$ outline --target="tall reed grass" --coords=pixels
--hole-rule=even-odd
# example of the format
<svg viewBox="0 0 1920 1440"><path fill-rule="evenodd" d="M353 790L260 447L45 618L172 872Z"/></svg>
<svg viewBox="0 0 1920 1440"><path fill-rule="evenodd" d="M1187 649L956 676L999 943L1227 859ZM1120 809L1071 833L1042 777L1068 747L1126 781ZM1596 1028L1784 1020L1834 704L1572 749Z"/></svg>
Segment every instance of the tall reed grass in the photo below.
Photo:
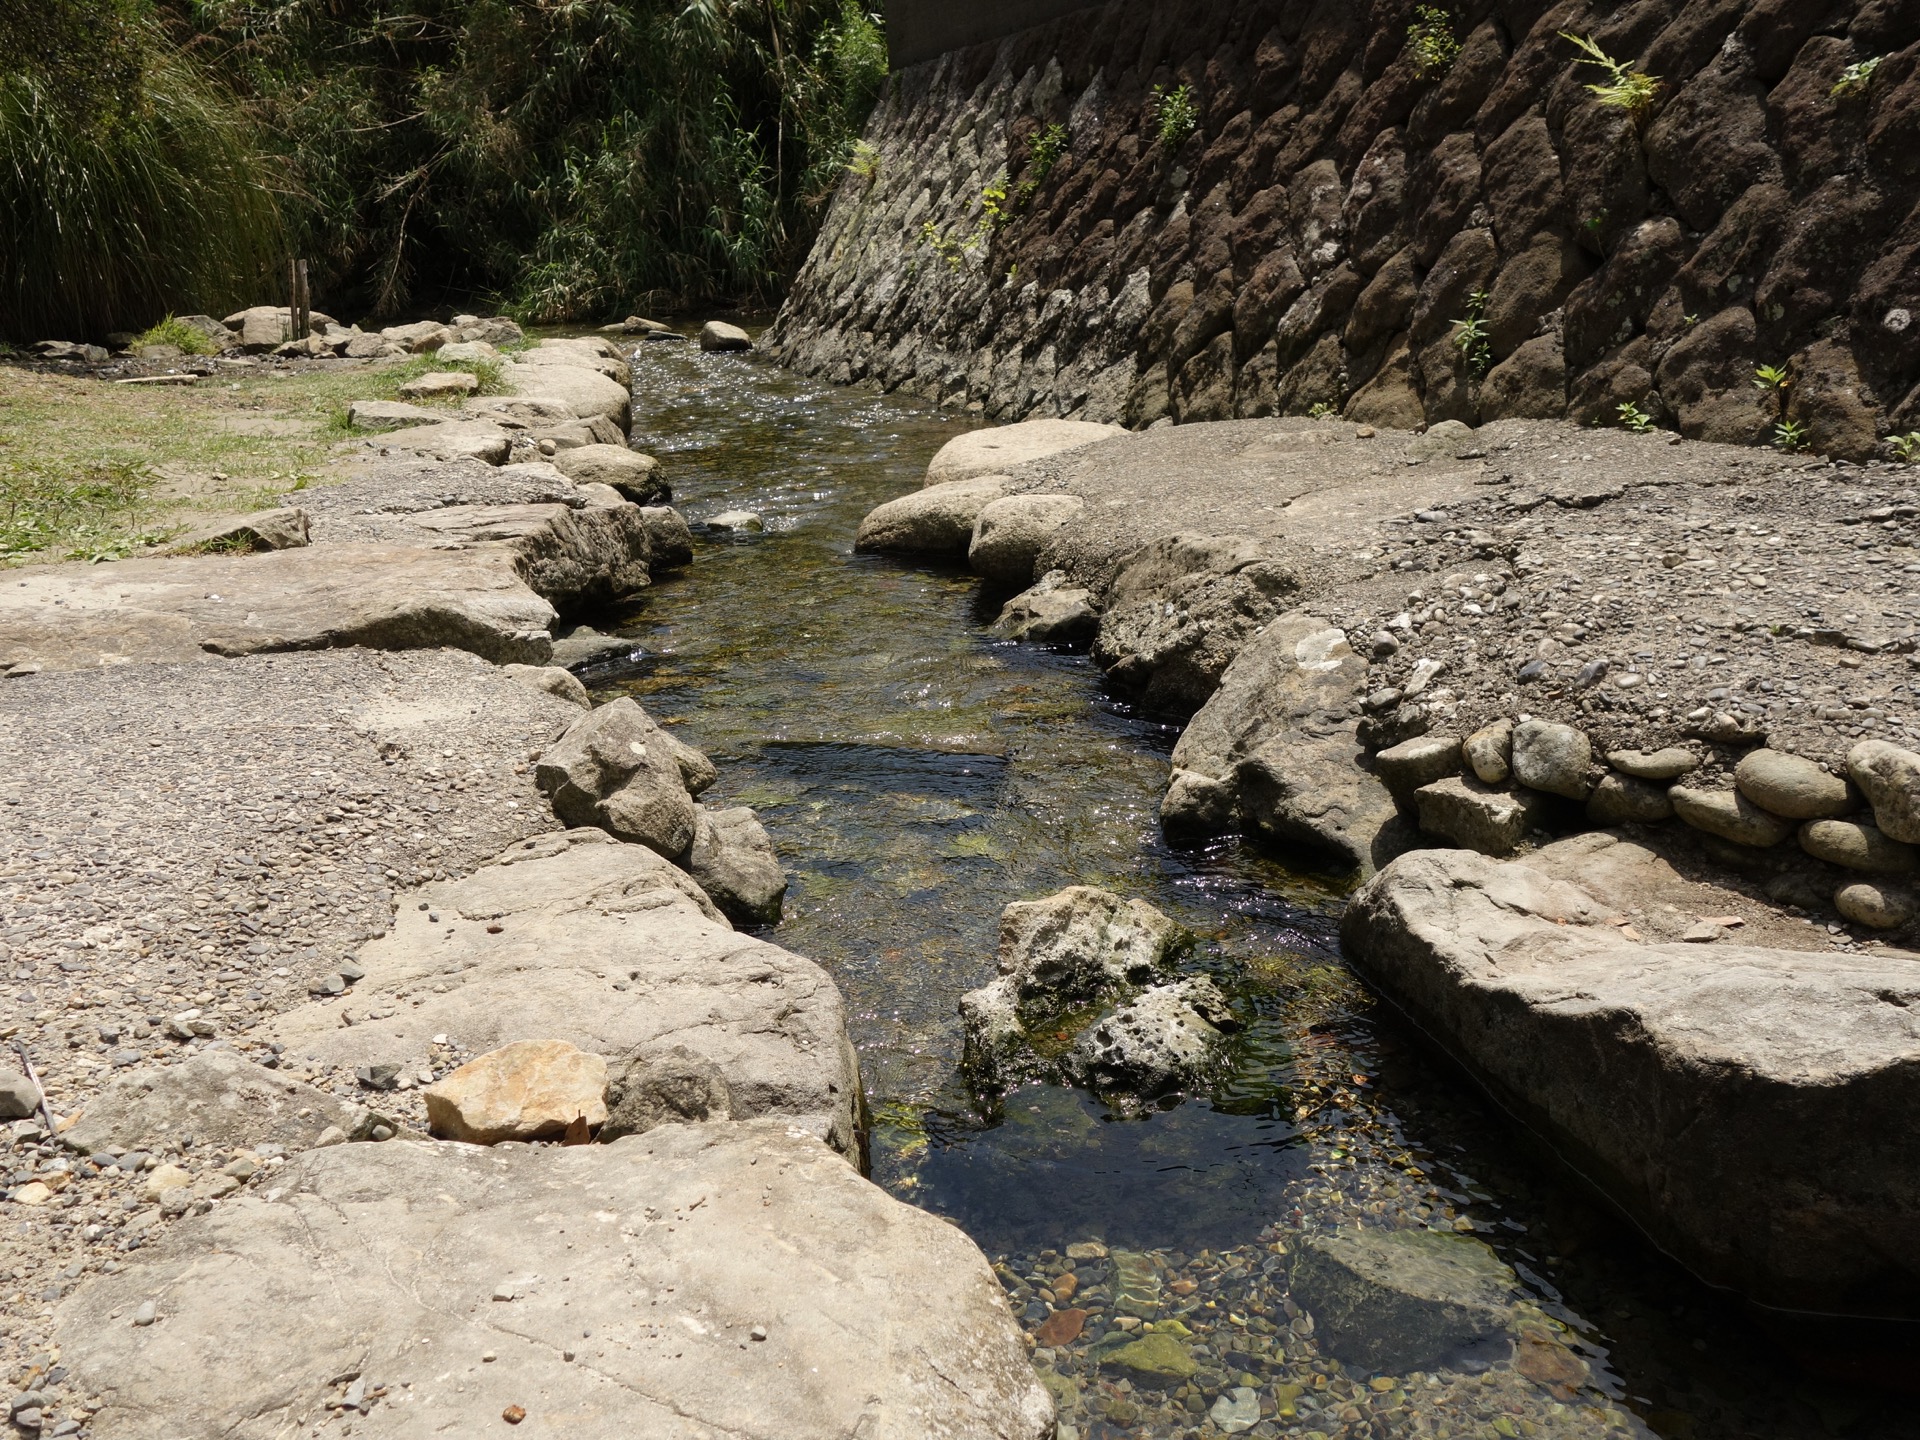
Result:
<svg viewBox="0 0 1920 1440"><path fill-rule="evenodd" d="M142 329L168 312L214 311L247 302L284 249L279 213L270 185L278 164L255 144L251 120L204 70L167 40L151 16L135 4L97 6L106 16L66 37L54 33L65 11L88 9L69 0L36 0L38 33L17 28L12 0L0 5L0 333L23 339L96 337L114 329ZM111 46L111 54L74 56L75 44Z"/></svg>

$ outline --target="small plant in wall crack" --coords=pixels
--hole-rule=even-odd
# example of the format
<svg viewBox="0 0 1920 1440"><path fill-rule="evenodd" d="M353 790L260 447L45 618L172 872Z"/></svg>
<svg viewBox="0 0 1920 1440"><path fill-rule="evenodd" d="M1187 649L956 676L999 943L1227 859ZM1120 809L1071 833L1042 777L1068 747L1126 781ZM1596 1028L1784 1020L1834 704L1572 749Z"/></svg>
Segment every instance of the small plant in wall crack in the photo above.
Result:
<svg viewBox="0 0 1920 1440"><path fill-rule="evenodd" d="M1468 297L1466 317L1452 321L1454 329L1452 341L1463 353L1471 376L1476 380L1484 377L1492 363L1491 345L1485 322L1485 311L1490 298L1487 291L1476 290Z"/></svg>
<svg viewBox="0 0 1920 1440"><path fill-rule="evenodd" d="M1839 80L1831 89L1830 96L1836 99L1856 98L1865 95L1884 57L1874 57L1848 66L1843 70Z"/></svg>
<svg viewBox="0 0 1920 1440"><path fill-rule="evenodd" d="M1888 437L1888 444L1897 459L1906 464L1913 464L1920 461L1920 431L1913 431L1904 435Z"/></svg>
<svg viewBox="0 0 1920 1440"><path fill-rule="evenodd" d="M1067 150L1070 136L1064 124L1054 123L1030 137L1027 148L1027 164L1025 173L1016 192L1017 203L1024 209Z"/></svg>
<svg viewBox="0 0 1920 1440"><path fill-rule="evenodd" d="M1446 73L1459 55L1462 47L1454 32L1452 17L1444 8L1432 5L1421 5L1415 9L1415 17L1407 32L1407 45L1413 59L1416 71L1423 79Z"/></svg>
<svg viewBox="0 0 1920 1440"><path fill-rule="evenodd" d="M1802 449L1807 442L1807 430L1803 423L1790 420L1783 420L1774 427L1773 442L1776 447L1786 453L1795 453Z"/></svg>
<svg viewBox="0 0 1920 1440"><path fill-rule="evenodd" d="M856 140L851 147L845 169L856 177L866 181L870 184L878 178L880 171L880 151L866 140Z"/></svg>
<svg viewBox="0 0 1920 1440"><path fill-rule="evenodd" d="M1582 36L1569 32L1558 32L1561 37L1583 52L1585 57L1576 63L1598 67L1606 72L1606 79L1585 87L1604 106L1623 110L1635 116L1654 105L1662 87L1660 80L1608 55L1590 36Z"/></svg>
<svg viewBox="0 0 1920 1440"><path fill-rule="evenodd" d="M1332 404L1323 401L1315 403L1307 412L1309 418L1318 419L1333 417L1338 413Z"/></svg>
<svg viewBox="0 0 1920 1440"><path fill-rule="evenodd" d="M1198 129L1199 112L1191 87L1184 83L1171 89L1164 86L1154 86L1150 106L1150 116L1156 138L1163 148L1169 151L1178 150Z"/></svg>
<svg viewBox="0 0 1920 1440"><path fill-rule="evenodd" d="M1623 402L1616 407L1616 413L1622 426L1632 432L1641 434L1650 433L1656 429L1652 417L1633 402Z"/></svg>
<svg viewBox="0 0 1920 1440"><path fill-rule="evenodd" d="M1754 385L1758 388L1770 391L1783 391L1790 384L1786 367L1769 365L1756 366Z"/></svg>

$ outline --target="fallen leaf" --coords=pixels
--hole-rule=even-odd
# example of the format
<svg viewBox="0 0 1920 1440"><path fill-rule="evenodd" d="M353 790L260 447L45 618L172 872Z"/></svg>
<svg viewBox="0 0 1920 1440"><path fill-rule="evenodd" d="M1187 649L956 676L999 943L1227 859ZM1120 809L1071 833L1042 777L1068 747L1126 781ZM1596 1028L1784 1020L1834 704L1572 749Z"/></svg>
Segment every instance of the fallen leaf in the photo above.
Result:
<svg viewBox="0 0 1920 1440"><path fill-rule="evenodd" d="M562 1146L586 1145L591 1142L590 1128L586 1117L582 1115L569 1122L562 1138Z"/></svg>
<svg viewBox="0 0 1920 1440"><path fill-rule="evenodd" d="M1630 925L1621 926L1620 934L1627 939L1638 942L1643 940L1643 936L1635 928Z"/></svg>
<svg viewBox="0 0 1920 1440"><path fill-rule="evenodd" d="M521 1405L514 1404L506 1407L502 1412L502 1420L511 1425L517 1425L525 1419L527 1413Z"/></svg>

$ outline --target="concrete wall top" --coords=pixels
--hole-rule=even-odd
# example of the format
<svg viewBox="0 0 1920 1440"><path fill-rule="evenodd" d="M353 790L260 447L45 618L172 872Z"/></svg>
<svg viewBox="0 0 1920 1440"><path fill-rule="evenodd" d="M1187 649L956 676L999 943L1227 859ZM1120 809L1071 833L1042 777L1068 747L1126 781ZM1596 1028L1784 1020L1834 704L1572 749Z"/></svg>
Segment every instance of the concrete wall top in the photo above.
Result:
<svg viewBox="0 0 1920 1440"><path fill-rule="evenodd" d="M958 49L1004 37L1091 6L1088 0L888 0L885 10L890 66L896 71Z"/></svg>

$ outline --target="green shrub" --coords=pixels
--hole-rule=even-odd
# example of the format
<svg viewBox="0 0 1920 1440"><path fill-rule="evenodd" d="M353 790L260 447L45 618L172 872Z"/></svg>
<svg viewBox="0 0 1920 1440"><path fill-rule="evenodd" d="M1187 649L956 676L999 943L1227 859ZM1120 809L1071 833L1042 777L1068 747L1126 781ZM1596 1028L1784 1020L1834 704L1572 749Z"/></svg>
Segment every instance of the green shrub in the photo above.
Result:
<svg viewBox="0 0 1920 1440"><path fill-rule="evenodd" d="M224 311L249 299L284 249L274 192L279 172L259 149L256 130L229 94L164 35L143 0L39 0L0 8L0 329L22 339L91 336L150 323L166 309Z"/></svg>
<svg viewBox="0 0 1920 1440"><path fill-rule="evenodd" d="M1805 447L1808 438L1806 426L1802 423L1790 420L1782 420L1773 429L1773 444L1785 453L1794 453Z"/></svg>
<svg viewBox="0 0 1920 1440"><path fill-rule="evenodd" d="M1162 147L1170 152L1179 149L1198 129L1199 112L1191 87L1183 83L1170 90L1163 86L1154 86L1150 102L1150 114L1155 136Z"/></svg>
<svg viewBox="0 0 1920 1440"><path fill-rule="evenodd" d="M1632 402L1623 402L1616 407L1616 413L1623 427L1635 433L1650 433L1656 428L1650 415Z"/></svg>
<svg viewBox="0 0 1920 1440"><path fill-rule="evenodd" d="M1584 52L1585 57L1576 63L1595 66L1607 72L1606 80L1585 87L1602 105L1623 110L1636 115L1653 106L1663 86L1658 78L1635 69L1630 64L1614 60L1593 39L1568 32L1558 32L1560 36Z"/></svg>
<svg viewBox="0 0 1920 1440"><path fill-rule="evenodd" d="M1851 98L1864 95L1869 88L1872 80L1884 57L1873 57L1866 60L1847 66L1829 93L1834 98Z"/></svg>
<svg viewBox="0 0 1920 1440"><path fill-rule="evenodd" d="M1469 297L1466 317L1452 321L1454 329L1452 341L1464 354L1470 375L1476 379L1483 377L1491 367L1492 359L1490 340L1485 322L1485 311L1490 299L1488 292L1475 290Z"/></svg>
<svg viewBox="0 0 1920 1440"><path fill-rule="evenodd" d="M1408 48L1412 55L1417 73L1424 78L1445 73L1458 57L1462 47L1455 35L1451 16L1441 7L1421 4L1415 11L1415 18L1407 31Z"/></svg>
<svg viewBox="0 0 1920 1440"><path fill-rule="evenodd" d="M216 348L209 336L200 330L179 320L173 314L169 314L136 338L135 345L170 345L186 355L205 355L215 353Z"/></svg>

